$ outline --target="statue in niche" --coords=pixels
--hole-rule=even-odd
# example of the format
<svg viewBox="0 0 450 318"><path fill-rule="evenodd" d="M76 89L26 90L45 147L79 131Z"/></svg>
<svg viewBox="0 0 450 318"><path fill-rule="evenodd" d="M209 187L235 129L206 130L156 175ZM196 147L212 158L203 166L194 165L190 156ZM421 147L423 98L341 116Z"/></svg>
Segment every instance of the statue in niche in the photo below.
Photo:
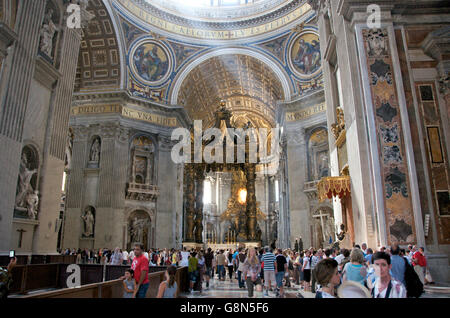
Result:
<svg viewBox="0 0 450 318"><path fill-rule="evenodd" d="M53 39L57 29L55 25L52 20L53 13L53 9L49 9L45 16L43 25L40 33L41 37L40 46L40 51L44 53L49 57L52 58L53 52Z"/></svg>
<svg viewBox="0 0 450 318"><path fill-rule="evenodd" d="M132 242L136 242L145 243L143 242L144 236L144 230L145 228L148 224L148 220L144 219L138 219L138 217L135 217L133 222L131 226L131 240Z"/></svg>
<svg viewBox="0 0 450 318"><path fill-rule="evenodd" d="M21 162L19 170L19 177L18 192L16 198L16 207L23 208L27 208L27 197L29 193L33 193L34 191L31 185L31 180L33 175L37 173L37 169L28 169L28 161L27 157L25 153L23 153Z"/></svg>
<svg viewBox="0 0 450 318"><path fill-rule="evenodd" d="M37 214L38 210L39 199L38 195L38 191L33 191L35 192L28 192L26 199L28 216L31 219L36 219Z"/></svg>
<svg viewBox="0 0 450 318"><path fill-rule="evenodd" d="M327 223L326 221L324 232L325 232L326 242L331 244L333 242L335 241L334 224L334 219L333 217L329 217L328 219L327 217ZM331 242L330 241L331 239Z"/></svg>
<svg viewBox="0 0 450 318"><path fill-rule="evenodd" d="M328 157L325 152L320 155L319 163L320 161L319 172L319 179L323 177L324 177L328 176L329 172Z"/></svg>
<svg viewBox="0 0 450 318"><path fill-rule="evenodd" d="M100 158L100 143L98 138L96 138L91 147L90 154L90 161L98 163Z"/></svg>
<svg viewBox="0 0 450 318"><path fill-rule="evenodd" d="M83 216L81 216L84 222L84 231L83 236L86 237L93 237L94 233L94 227L95 221L94 216L92 212L92 208L91 207L87 207Z"/></svg>

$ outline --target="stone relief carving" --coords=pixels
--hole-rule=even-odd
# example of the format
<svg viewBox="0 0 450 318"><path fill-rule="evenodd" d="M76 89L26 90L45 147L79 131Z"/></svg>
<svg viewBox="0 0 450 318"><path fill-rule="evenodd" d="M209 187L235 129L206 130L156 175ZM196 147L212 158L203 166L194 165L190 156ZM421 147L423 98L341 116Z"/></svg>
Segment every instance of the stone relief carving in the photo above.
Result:
<svg viewBox="0 0 450 318"><path fill-rule="evenodd" d="M342 108L340 107L339 106L336 110L336 123L335 123L331 125L331 129L336 140L337 139L338 139L341 133L341 132L345 130L345 125L344 112Z"/></svg>
<svg viewBox="0 0 450 318"><path fill-rule="evenodd" d="M26 199L26 204L27 208L28 216L30 219L36 219L38 211L38 207L39 201L38 192L36 189L36 191L28 193Z"/></svg>
<svg viewBox="0 0 450 318"><path fill-rule="evenodd" d="M93 213L94 209L93 207L89 206L85 209L85 213L81 217L83 221L84 226L84 230L82 236L85 237L92 237L94 236L94 232L95 218Z"/></svg>
<svg viewBox="0 0 450 318"><path fill-rule="evenodd" d="M27 146L23 149L19 172L15 204L15 217L22 217L32 219L36 219L38 212L39 199L38 192L36 188L36 179L32 179L38 172L35 152Z"/></svg>

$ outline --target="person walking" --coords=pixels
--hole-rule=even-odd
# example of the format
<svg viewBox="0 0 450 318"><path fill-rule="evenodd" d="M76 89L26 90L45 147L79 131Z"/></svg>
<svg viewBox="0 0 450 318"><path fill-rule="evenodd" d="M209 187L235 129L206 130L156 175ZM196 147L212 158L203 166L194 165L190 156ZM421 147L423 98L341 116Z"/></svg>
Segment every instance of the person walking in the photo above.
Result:
<svg viewBox="0 0 450 318"><path fill-rule="evenodd" d="M208 248L207 253L206 252L204 256L205 260L205 272L204 277L206 282L206 286L205 290L208 290L210 286L210 280L212 276L213 268L213 262L214 256L212 252L211 248Z"/></svg>
<svg viewBox="0 0 450 318"><path fill-rule="evenodd" d="M219 280L225 280L225 267L227 263L227 260L224 254L224 250L220 250L219 253L216 258L218 270Z"/></svg>
<svg viewBox="0 0 450 318"><path fill-rule="evenodd" d="M311 268L310 264L311 256L310 258L311 252L308 250L307 250L303 259L303 265L302 269L304 282L303 280L303 287L304 291L308 291L310 290L310 286L309 286L311 278Z"/></svg>
<svg viewBox="0 0 450 318"><path fill-rule="evenodd" d="M248 290L248 297L251 298L254 296L254 292L255 286L258 293L262 292L262 284L260 274L261 269L261 265L259 259L256 254L256 250L252 248L249 248L247 254L246 258L242 264L241 270L243 270L242 274L245 279Z"/></svg>
<svg viewBox="0 0 450 318"><path fill-rule="evenodd" d="M247 257L244 252L244 250L243 248L239 248L239 252L236 258L237 264L238 278L238 282L239 288L245 288L245 283L246 277L243 277L244 263ZM255 253L256 258L258 258L257 256L256 255L256 249L254 255ZM258 259L258 264L260 263ZM259 273L261 271L258 271L258 275Z"/></svg>
<svg viewBox="0 0 450 318"><path fill-rule="evenodd" d="M196 256L196 251L192 252L188 260L188 270L190 285L190 293L193 294L194 292L194 286L198 279L198 260Z"/></svg>
<svg viewBox="0 0 450 318"><path fill-rule="evenodd" d="M288 270L288 266L286 258L283 254L282 249L277 249L275 272L276 277L277 289L276 296L281 298L285 296L284 295L283 280Z"/></svg>
<svg viewBox="0 0 450 318"><path fill-rule="evenodd" d="M275 270L275 266L276 258L271 247L265 247L265 253L262 258L261 260L264 264L264 281L265 285L264 296L269 296L268 292L271 288L271 286L272 282L276 287Z"/></svg>

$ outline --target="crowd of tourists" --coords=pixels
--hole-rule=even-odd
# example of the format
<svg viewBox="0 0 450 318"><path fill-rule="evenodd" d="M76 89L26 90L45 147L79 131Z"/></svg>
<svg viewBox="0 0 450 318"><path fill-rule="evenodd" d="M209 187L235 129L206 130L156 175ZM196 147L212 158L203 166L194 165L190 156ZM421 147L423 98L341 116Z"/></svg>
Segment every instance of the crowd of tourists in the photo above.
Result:
<svg viewBox="0 0 450 318"><path fill-rule="evenodd" d="M301 251L276 249L272 247L229 250L201 250L152 249L146 252L139 244L130 252L116 248L112 250L106 248L96 251L67 249L63 254L76 255L79 263L94 263L116 265L131 265L131 269L126 272L124 278L124 297L145 297L148 287L148 266L167 266L166 279L159 288L158 297L178 297L176 283L174 279L177 266L188 266L190 293L199 292L210 289L213 282L228 280L237 284L239 288L248 289L248 297L286 297L286 286L298 290L297 297L303 297L302 291L314 293L316 298L338 297L338 286L356 284L371 297L394 298L419 297L423 292L423 285L433 282L429 273L424 249L411 245L406 249L402 249L395 243L390 248L382 247L374 251L364 243L349 250L344 248L310 249Z"/></svg>

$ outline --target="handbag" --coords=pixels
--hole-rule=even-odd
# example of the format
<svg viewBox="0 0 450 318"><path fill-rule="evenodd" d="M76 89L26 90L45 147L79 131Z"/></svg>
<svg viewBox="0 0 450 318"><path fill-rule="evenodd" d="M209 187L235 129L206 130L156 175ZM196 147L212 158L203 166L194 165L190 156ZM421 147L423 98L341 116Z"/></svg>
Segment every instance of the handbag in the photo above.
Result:
<svg viewBox="0 0 450 318"><path fill-rule="evenodd" d="M427 266L426 271L425 279L427 283L433 283L433 280L430 272Z"/></svg>

